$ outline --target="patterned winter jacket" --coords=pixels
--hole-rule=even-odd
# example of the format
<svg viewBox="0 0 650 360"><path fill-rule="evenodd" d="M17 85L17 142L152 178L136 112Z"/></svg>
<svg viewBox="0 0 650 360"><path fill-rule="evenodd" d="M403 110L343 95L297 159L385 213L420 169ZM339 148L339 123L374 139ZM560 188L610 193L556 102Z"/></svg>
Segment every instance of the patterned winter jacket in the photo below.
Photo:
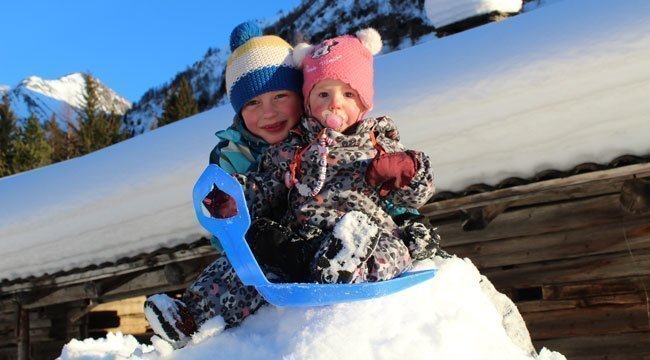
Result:
<svg viewBox="0 0 650 360"><path fill-rule="evenodd" d="M231 174L240 173L245 173L255 170L261 157L269 148L269 144L264 140L254 135L244 126L244 122L239 116L235 116L233 120L233 124L226 129L218 131L215 135L221 140L210 153L210 163L219 165L223 169Z"/></svg>
<svg viewBox="0 0 650 360"><path fill-rule="evenodd" d="M269 144L262 139L254 135L245 127L242 119L236 115L231 126L224 130L219 130L215 135L221 140L210 153L210 163L215 164L219 166L230 174L245 173L255 170L258 166L261 156L269 149ZM216 237L212 236L211 243L219 252L223 252L223 248L220 242Z"/></svg>
<svg viewBox="0 0 650 360"><path fill-rule="evenodd" d="M378 154L378 149L372 139L372 132L378 145L388 153L406 151L405 147L399 142L399 135L393 121L387 117L363 119L349 135L326 129L314 118L304 118L282 143L272 146L262 158L257 172L235 176L243 185L249 208L253 217L269 216L276 204L288 201L288 210L282 223L289 226L313 225L323 230L332 230L337 221L346 213L355 210L368 215L389 232L393 232L398 228L387 212L385 199L396 206L419 208L434 194L433 176L429 158L424 153L416 152L418 170L410 183L403 188L391 191L384 199L379 196L377 189L368 185L365 180L365 173L370 162ZM292 164L296 164L295 179L313 190L318 182L320 168L319 164L318 137L322 130L336 143L329 147L324 185L316 196L302 195L297 186L287 187L285 178ZM296 153L302 154L297 160Z"/></svg>

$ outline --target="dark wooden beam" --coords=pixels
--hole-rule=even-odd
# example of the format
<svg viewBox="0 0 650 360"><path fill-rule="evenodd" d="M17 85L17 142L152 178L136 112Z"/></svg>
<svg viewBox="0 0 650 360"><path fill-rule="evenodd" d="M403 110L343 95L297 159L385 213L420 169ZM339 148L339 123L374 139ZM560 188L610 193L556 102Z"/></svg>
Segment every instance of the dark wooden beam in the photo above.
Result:
<svg viewBox="0 0 650 360"><path fill-rule="evenodd" d="M432 221L432 225L438 227L438 232L442 238L443 246L448 246L466 244L504 239L579 229L610 224L615 227L620 227L621 222L649 218L644 214L637 215L627 213L621 208L619 200L619 193L609 195L541 205L532 207L513 209L503 213L493 220L490 225L478 233L460 231L460 223L457 219L453 221L438 222Z"/></svg>
<svg viewBox="0 0 650 360"><path fill-rule="evenodd" d="M451 214L463 209L487 206L495 203L510 202L512 207L546 202L580 198L594 195L619 193L623 181L636 177L645 177L650 176L650 163L643 163L606 170L591 172L568 177L543 181L456 198L429 203L421 208L419 212L428 217L434 217L446 214Z"/></svg>
<svg viewBox="0 0 650 360"><path fill-rule="evenodd" d="M178 285L184 283L184 273L182 267L176 263L170 263L164 266L164 274L166 279L169 284L174 285Z"/></svg>
<svg viewBox="0 0 650 360"><path fill-rule="evenodd" d="M496 287L500 289L528 287L577 282L650 275L650 249L635 250L633 259L628 251L561 260L518 265L505 268L500 267L483 269L482 273L492 281Z"/></svg>
<svg viewBox="0 0 650 360"><path fill-rule="evenodd" d="M21 305L17 303L16 307L17 315L17 337L16 335L17 343L17 360L26 360L30 359L29 351L30 343L30 339L29 337L30 333L29 310L25 309Z"/></svg>
<svg viewBox="0 0 650 360"><path fill-rule="evenodd" d="M645 302L635 304L616 304L537 312L526 313L522 314L534 341L544 339L563 338L577 336L586 336L596 334L617 334L631 332L644 331L649 335L650 329L648 322L647 308Z"/></svg>
<svg viewBox="0 0 650 360"><path fill-rule="evenodd" d="M507 237L489 241L485 241L481 233L475 234L475 242L461 245L448 245L458 236L466 234L459 228L453 230L445 228L446 232L441 232L443 249L460 257L469 257L479 269L491 267L504 266L580 257L639 249L650 248L650 214L641 219L626 219L616 223L594 223L578 229L564 230L526 236Z"/></svg>
<svg viewBox="0 0 650 360"><path fill-rule="evenodd" d="M650 178L636 178L627 180L622 185L620 197L620 203L625 210L633 214L641 214L650 212Z"/></svg>
<svg viewBox="0 0 650 360"><path fill-rule="evenodd" d="M535 341L536 348L539 350L543 347L557 351L565 355L567 359L576 360L592 360L597 358L604 359L648 359L650 352L650 335L646 332L630 332L618 334L590 334L585 336L565 337L546 340L539 340Z"/></svg>
<svg viewBox="0 0 650 360"><path fill-rule="evenodd" d="M473 231L482 230L486 228L488 224L509 207L509 203L496 203L498 204L493 204L461 211L462 227L463 231Z"/></svg>
<svg viewBox="0 0 650 360"><path fill-rule="evenodd" d="M8 285L0 286L0 294L7 293L13 293L35 289L57 287L61 287L112 278L141 271L145 271L154 267L163 266L169 263L179 262L213 256L216 252L211 245L205 245L190 249L179 250L174 252L157 255L149 258L140 258L130 262L125 262L87 271L81 271L55 277L45 277L28 281L20 282Z"/></svg>

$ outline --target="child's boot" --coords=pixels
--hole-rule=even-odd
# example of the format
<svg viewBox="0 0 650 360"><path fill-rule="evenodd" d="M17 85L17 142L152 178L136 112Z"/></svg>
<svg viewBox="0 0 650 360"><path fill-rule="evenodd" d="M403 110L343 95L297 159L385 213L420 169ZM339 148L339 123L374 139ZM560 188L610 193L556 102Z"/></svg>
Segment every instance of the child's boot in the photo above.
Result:
<svg viewBox="0 0 650 360"><path fill-rule="evenodd" d="M150 296L145 302L144 307L144 312L145 316L155 333L178 349L184 346L189 340L192 334L197 331L196 323L187 306L180 300L171 298L163 293Z"/></svg>
<svg viewBox="0 0 650 360"><path fill-rule="evenodd" d="M366 261L372 254L376 248L379 237L377 225L372 222L367 215L357 211L352 211L343 216L337 223L332 232L323 242L316 255L316 260L312 275L318 283L352 283L363 275Z"/></svg>
<svg viewBox="0 0 650 360"><path fill-rule="evenodd" d="M299 282L308 281L309 265L314 256L316 249L311 240L307 240L294 232L293 230L267 218L260 218L253 223L246 235L246 239L253 253L258 261L264 269L278 276L280 281Z"/></svg>

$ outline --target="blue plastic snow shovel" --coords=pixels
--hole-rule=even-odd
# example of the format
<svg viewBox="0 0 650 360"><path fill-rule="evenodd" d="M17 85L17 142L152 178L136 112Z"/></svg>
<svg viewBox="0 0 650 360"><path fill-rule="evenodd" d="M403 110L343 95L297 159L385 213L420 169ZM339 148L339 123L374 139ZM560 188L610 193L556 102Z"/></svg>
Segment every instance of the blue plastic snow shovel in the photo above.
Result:
<svg viewBox="0 0 650 360"><path fill-rule="evenodd" d="M243 191L239 183L230 175L216 165L210 164L196 182L193 192L194 207L200 224L219 239L232 265L243 284L255 287L269 303L278 306L319 306L370 299L394 293L434 277L436 270L409 272L389 281L349 284L286 283L273 283L269 282L259 266L244 237L251 223ZM238 211L236 216L226 219L218 219L212 218L204 207L202 201L215 185L235 199Z"/></svg>

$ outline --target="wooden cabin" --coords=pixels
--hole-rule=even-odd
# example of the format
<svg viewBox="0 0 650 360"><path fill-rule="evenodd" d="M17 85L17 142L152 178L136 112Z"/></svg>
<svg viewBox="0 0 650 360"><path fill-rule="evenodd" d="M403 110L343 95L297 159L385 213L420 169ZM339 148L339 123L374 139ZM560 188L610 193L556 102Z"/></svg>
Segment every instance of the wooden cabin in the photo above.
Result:
<svg viewBox="0 0 650 360"><path fill-rule="evenodd" d="M103 337L109 331L133 334L140 342L147 342L152 334L142 312L142 306L147 295L164 292L172 294L179 294L192 283L204 268L214 260L216 253L208 239L200 239L191 244L180 245L173 248L163 248L155 252L121 259L113 263L106 263L49 275L11 280L3 280L0 284L0 359L51 359L60 355L63 345L74 338Z"/></svg>
<svg viewBox="0 0 650 360"><path fill-rule="evenodd" d="M648 290L650 286L650 157L623 156L606 165L582 164L567 172L545 171L528 180L516 178L506 179L495 187L476 185L459 194L440 194L421 210L439 227L444 249L461 257L467 257L503 292L517 304L527 324L534 344L538 351L544 346L562 353L569 359L622 359L650 357L650 304Z"/></svg>
<svg viewBox="0 0 650 360"><path fill-rule="evenodd" d="M461 257L468 257L499 289L514 300L526 321L537 350L545 346L572 359L644 358L650 356L650 318L648 292L650 285L650 157L623 156L607 164L582 164L569 171L545 171L530 179L508 178L495 186L475 185L460 193L439 193L421 211L437 226L446 250ZM207 238L193 243L100 265L34 278L0 282L0 359L52 358L59 355L62 347L69 339L105 336L106 331L122 331L146 342L151 335L141 311L145 295L162 292L181 293L214 258L215 254Z"/></svg>

